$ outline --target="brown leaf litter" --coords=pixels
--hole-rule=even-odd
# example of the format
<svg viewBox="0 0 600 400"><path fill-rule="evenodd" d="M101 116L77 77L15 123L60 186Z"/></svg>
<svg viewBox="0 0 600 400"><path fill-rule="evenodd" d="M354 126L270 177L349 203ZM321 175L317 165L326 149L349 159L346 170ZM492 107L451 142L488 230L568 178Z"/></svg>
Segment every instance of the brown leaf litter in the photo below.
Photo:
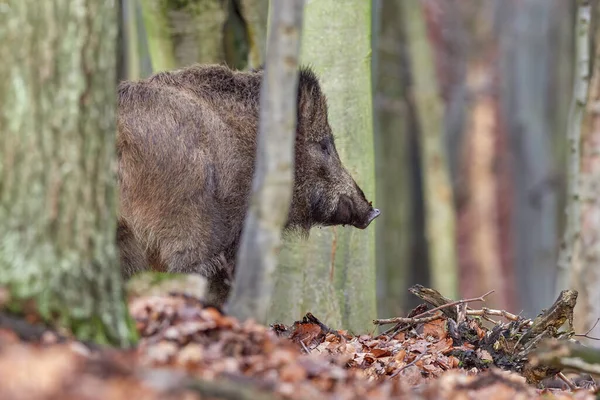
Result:
<svg viewBox="0 0 600 400"><path fill-rule="evenodd" d="M452 312L443 312L445 306L434 312L423 304L385 334L354 336L343 330L331 329L310 313L290 326L279 324L268 327L250 321L240 322L188 295L174 294L138 295L130 297L129 308L141 337L138 347L129 350L92 349L72 339L57 343L50 333L26 342L10 329L0 326L0 400L39 399L249 399L274 398L299 399L594 399L595 382L581 378L573 391L555 377L559 371L545 369L537 381L526 375L527 357L523 350L541 335L560 336L554 323L516 319L486 327L482 318L469 316L470 311L465 302L454 305ZM568 319L567 313L560 309L556 315ZM436 318L421 322L428 312ZM540 382L547 384L545 389L538 388ZM410 317L418 323L411 324Z"/></svg>

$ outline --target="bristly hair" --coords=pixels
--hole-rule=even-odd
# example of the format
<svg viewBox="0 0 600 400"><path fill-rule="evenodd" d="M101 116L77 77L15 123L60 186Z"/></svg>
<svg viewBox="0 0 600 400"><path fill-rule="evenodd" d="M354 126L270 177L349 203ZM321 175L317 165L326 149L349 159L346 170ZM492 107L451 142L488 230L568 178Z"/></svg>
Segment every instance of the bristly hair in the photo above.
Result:
<svg viewBox="0 0 600 400"><path fill-rule="evenodd" d="M321 91L318 77L313 68L309 65L304 65L299 67L299 85L301 84L308 89L312 90L316 90Z"/></svg>
<svg viewBox="0 0 600 400"><path fill-rule="evenodd" d="M319 81L318 77L313 68L310 64L307 65L300 65L298 69L299 73L299 77L298 78L300 87L300 83L306 85L311 89L315 88L320 90ZM264 72L265 70L265 65L264 63L257 67L249 70L249 72L255 73Z"/></svg>

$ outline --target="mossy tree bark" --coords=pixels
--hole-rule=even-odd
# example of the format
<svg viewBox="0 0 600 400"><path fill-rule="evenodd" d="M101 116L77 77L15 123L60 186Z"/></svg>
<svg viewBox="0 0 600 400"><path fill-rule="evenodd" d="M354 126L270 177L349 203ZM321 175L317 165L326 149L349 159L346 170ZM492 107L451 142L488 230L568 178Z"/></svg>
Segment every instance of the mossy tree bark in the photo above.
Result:
<svg viewBox="0 0 600 400"><path fill-rule="evenodd" d="M119 38L120 49L119 58L118 76L120 80L128 79L135 80L149 76L152 72L152 64L147 44L147 36L141 12L141 7L138 0L119 0L119 23L121 27Z"/></svg>
<svg viewBox="0 0 600 400"><path fill-rule="evenodd" d="M374 28L373 33L373 80L375 92L374 101L374 129L377 207L385 211L385 217L377 221L376 230L377 294L378 314L381 318L400 315L405 311L407 293L406 289L409 285L411 245L412 244L411 187L410 158L408 152L408 109L405 99L405 81L402 77L406 71L401 44L404 40L404 33L400 24L400 6L398 1L375 0L373 7Z"/></svg>
<svg viewBox="0 0 600 400"><path fill-rule="evenodd" d="M241 6L242 14L244 18L246 28L248 44L248 68L258 68L264 62L266 51L267 22L269 6L269 0L238 0Z"/></svg>
<svg viewBox="0 0 600 400"><path fill-rule="evenodd" d="M371 87L371 1L349 0L341 8L336 0L308 1L305 10L300 64L310 64L319 76L324 92L328 98L329 120L336 139L336 145L342 161L367 196L377 205L375 198ZM310 311L331 326L346 328L356 332L363 332L374 329L371 320L376 315L374 238L376 222L373 222L365 231L350 227L335 227L312 230L308 241L290 238L284 246L277 271L277 284L271 310L271 319L285 321L300 318L304 312Z"/></svg>
<svg viewBox="0 0 600 400"><path fill-rule="evenodd" d="M0 13L0 73L0 230L0 286L7 287L11 294L11 306L19 308L25 299L33 299L40 314L49 321L71 328L79 338L126 345L135 340L126 307L116 249L116 209L115 142L117 5L115 1L63 0L36 3L8 0Z"/></svg>
<svg viewBox="0 0 600 400"><path fill-rule="evenodd" d="M140 0L142 6L144 23L148 37L148 43L154 72L173 69L177 67L190 65L196 63L217 63L224 60L223 34L223 26L227 18L227 10L228 2L221 0Z"/></svg>
<svg viewBox="0 0 600 400"><path fill-rule="evenodd" d="M429 42L423 9L415 3L402 1L402 22L405 25L410 68L412 79L409 97L414 101L420 133L421 158L423 165L424 193L426 205L426 227L432 283L433 287L448 297L456 298L458 294L458 284L456 244L456 219L446 154L444 150L443 129L444 110L438 85L432 48Z"/></svg>

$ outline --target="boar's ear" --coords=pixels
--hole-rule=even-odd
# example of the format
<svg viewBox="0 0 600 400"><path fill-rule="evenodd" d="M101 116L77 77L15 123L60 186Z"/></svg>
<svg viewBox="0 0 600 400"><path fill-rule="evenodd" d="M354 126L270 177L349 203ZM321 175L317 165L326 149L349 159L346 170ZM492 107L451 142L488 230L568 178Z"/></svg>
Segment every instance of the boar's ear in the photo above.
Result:
<svg viewBox="0 0 600 400"><path fill-rule="evenodd" d="M307 91L311 89L304 87L299 86L298 91L298 119L302 118L307 119L312 113L314 106L314 99L312 94Z"/></svg>

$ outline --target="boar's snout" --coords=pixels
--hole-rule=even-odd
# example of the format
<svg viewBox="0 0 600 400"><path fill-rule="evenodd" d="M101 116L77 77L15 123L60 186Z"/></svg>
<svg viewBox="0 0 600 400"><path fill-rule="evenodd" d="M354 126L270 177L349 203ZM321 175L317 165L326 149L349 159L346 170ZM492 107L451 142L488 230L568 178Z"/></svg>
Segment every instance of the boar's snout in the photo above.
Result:
<svg viewBox="0 0 600 400"><path fill-rule="evenodd" d="M357 228L361 229L365 229L371 222L381 214L380 210L375 208L376 209L372 209L369 213L366 224L362 226L357 226Z"/></svg>
<svg viewBox="0 0 600 400"><path fill-rule="evenodd" d="M358 213L354 217L351 224L355 227L359 229L366 229L371 223L374 219L378 217L381 213L379 209L373 208L369 203L369 208L366 210L362 210Z"/></svg>
<svg viewBox="0 0 600 400"><path fill-rule="evenodd" d="M344 194L340 196L334 219L339 223L344 225L348 224L360 229L366 229L374 219L378 217L381 213L379 209L373 208L371 203L366 198L363 192L353 180L353 189L349 195Z"/></svg>

